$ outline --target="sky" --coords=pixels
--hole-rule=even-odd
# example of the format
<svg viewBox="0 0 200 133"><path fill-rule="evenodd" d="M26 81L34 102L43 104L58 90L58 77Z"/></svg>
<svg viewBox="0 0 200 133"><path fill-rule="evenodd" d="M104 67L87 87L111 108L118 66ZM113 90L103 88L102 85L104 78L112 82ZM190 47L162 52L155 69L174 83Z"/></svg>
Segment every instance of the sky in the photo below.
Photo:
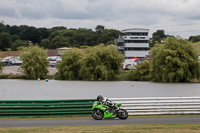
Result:
<svg viewBox="0 0 200 133"><path fill-rule="evenodd" d="M177 36L188 39L190 35L191 36L200 35L200 0L0 0L0 22L11 25L26 25L33 26L38 28L41 27L51 28L57 26L64 26L68 28L85 28L94 30L97 25L102 25L109 29L114 29L121 30L131 28L146 28L150 30L149 34L151 38L152 33L158 30L164 30L165 34Z"/></svg>

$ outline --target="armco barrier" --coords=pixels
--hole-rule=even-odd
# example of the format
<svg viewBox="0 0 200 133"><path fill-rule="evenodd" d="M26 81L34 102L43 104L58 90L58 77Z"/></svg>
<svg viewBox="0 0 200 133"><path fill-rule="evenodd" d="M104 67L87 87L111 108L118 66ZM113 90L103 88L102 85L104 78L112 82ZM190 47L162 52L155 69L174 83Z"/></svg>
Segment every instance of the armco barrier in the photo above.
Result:
<svg viewBox="0 0 200 133"><path fill-rule="evenodd" d="M73 116L90 115L92 106L95 99L75 99L73 100L0 100L0 117L30 117L49 116Z"/></svg>
<svg viewBox="0 0 200 133"><path fill-rule="evenodd" d="M167 114L200 114L200 97L150 97L148 98L109 98L114 102L121 102L122 104L122 108L126 109L129 113L129 115L148 115Z"/></svg>
<svg viewBox="0 0 200 133"><path fill-rule="evenodd" d="M75 116L90 115L93 102L97 99L75 99L73 100L22 100L18 101L12 100L0 100L0 117L29 117L50 116ZM129 113L129 115L146 115L169 114L200 114L200 97L147 97L144 98L108 98L111 100L116 103L122 103L122 108L126 109Z"/></svg>

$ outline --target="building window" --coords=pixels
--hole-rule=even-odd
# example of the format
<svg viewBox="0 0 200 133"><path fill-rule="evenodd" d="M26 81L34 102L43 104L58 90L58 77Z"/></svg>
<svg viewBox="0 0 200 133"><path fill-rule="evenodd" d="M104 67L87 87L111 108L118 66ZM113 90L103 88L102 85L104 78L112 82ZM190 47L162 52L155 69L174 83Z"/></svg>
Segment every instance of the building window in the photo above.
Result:
<svg viewBox="0 0 200 133"><path fill-rule="evenodd" d="M124 43L122 42L117 42L116 45L119 46L124 46Z"/></svg>
<svg viewBox="0 0 200 133"><path fill-rule="evenodd" d="M148 40L125 40L125 43L148 43Z"/></svg>
<svg viewBox="0 0 200 133"><path fill-rule="evenodd" d="M125 51L147 51L151 49L147 47L146 47L127 47L126 46Z"/></svg>
<svg viewBox="0 0 200 133"><path fill-rule="evenodd" d="M129 37L132 39L139 39L139 37ZM145 37L144 38L145 40Z"/></svg>
<svg viewBox="0 0 200 133"><path fill-rule="evenodd" d="M122 36L148 36L148 33L146 32L125 32L127 33L122 33Z"/></svg>

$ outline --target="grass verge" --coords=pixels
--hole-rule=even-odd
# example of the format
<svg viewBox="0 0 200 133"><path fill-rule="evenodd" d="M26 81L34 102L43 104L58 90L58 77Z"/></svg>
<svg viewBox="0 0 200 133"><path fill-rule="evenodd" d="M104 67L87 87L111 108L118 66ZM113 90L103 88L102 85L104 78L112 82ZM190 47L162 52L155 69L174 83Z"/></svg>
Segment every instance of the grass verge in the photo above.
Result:
<svg viewBox="0 0 200 133"><path fill-rule="evenodd" d="M9 75L0 75L0 79L27 79L25 75L11 75L7 74ZM48 75L43 78L44 79L54 79L54 75Z"/></svg>
<svg viewBox="0 0 200 133"><path fill-rule="evenodd" d="M50 117L0 117L0 120L27 120L32 119L30 120L39 119L92 119L92 116L60 116L56 117L58 116L52 117L52 116ZM198 116L199 118L199 115L191 114L192 115L188 114L190 115L154 115L138 116L129 116L129 118L135 118L150 117L196 117Z"/></svg>
<svg viewBox="0 0 200 133"><path fill-rule="evenodd" d="M55 127L33 127L13 128L0 128L0 133L67 133L99 133L103 132L112 133L148 133L146 132L151 133L199 133L200 131L200 124L147 124L149 125L146 124L142 125L112 125L84 126L75 126Z"/></svg>
<svg viewBox="0 0 200 133"><path fill-rule="evenodd" d="M25 76L26 75L0 75L0 79L26 79Z"/></svg>

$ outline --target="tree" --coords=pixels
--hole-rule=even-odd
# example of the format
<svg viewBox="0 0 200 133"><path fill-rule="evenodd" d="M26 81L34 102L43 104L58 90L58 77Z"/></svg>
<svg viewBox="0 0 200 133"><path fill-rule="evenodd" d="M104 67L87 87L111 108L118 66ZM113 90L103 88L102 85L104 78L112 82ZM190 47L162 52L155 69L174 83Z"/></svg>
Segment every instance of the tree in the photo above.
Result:
<svg viewBox="0 0 200 133"><path fill-rule="evenodd" d="M87 46L92 46L96 45L96 33L94 31L86 29L78 29L75 35L74 34L73 40L75 40L75 45L80 46L89 45Z"/></svg>
<svg viewBox="0 0 200 133"><path fill-rule="evenodd" d="M128 74L128 78L129 80L140 81L147 81L151 80L151 70L152 72L151 68L151 64L150 61L145 61L139 65L136 65L136 69L134 70L130 70L132 71Z"/></svg>
<svg viewBox="0 0 200 133"><path fill-rule="evenodd" d="M40 43L42 36L41 32L39 32L41 31L34 27L29 27L28 29L24 30L21 34L20 39L23 40L28 40L34 43Z"/></svg>
<svg viewBox="0 0 200 133"><path fill-rule="evenodd" d="M156 44L156 46L155 47L151 49L152 59L152 77L154 81L165 82L184 82L189 81L196 78L198 79L200 76L200 65L198 60L198 56L196 51L190 42L181 38L177 37L177 38L170 37L164 42L164 46L163 44Z"/></svg>
<svg viewBox="0 0 200 133"><path fill-rule="evenodd" d="M2 72L3 64L4 63L0 62L0 72Z"/></svg>
<svg viewBox="0 0 200 133"><path fill-rule="evenodd" d="M3 23L5 22L0 22L0 33L3 32L7 32L7 28Z"/></svg>
<svg viewBox="0 0 200 133"><path fill-rule="evenodd" d="M81 67L80 62L81 57L82 59L83 54L84 53L80 50L76 48L71 48L73 49L63 52L64 53L60 56L62 57L62 61L60 63L56 64L56 68L58 69L58 73L57 71L55 78L56 76L56 79L71 80L79 80L81 79L79 75L80 67Z"/></svg>
<svg viewBox="0 0 200 133"><path fill-rule="evenodd" d="M0 60L0 72L2 72L3 66L3 64ZM0 57L1 59L1 54Z"/></svg>
<svg viewBox="0 0 200 133"><path fill-rule="evenodd" d="M54 37L50 46L50 48L54 49L62 47L66 47L69 46L69 42L68 42L67 38L66 38L62 36L58 36L60 35Z"/></svg>
<svg viewBox="0 0 200 133"><path fill-rule="evenodd" d="M68 29L70 30L64 30L59 34L64 37L68 40L69 46L73 46L73 48L76 44L77 40L75 39L76 31L77 30Z"/></svg>
<svg viewBox="0 0 200 133"><path fill-rule="evenodd" d="M50 48L51 44L51 43L49 39L43 39L42 41L41 39L40 47L46 48Z"/></svg>
<svg viewBox="0 0 200 133"><path fill-rule="evenodd" d="M74 30L68 29L70 30L64 30L60 33L65 37L73 37L75 34L75 30Z"/></svg>
<svg viewBox="0 0 200 133"><path fill-rule="evenodd" d="M29 29L30 27L26 25L20 25L19 28L19 32L18 32L21 37L22 32L23 32Z"/></svg>
<svg viewBox="0 0 200 133"><path fill-rule="evenodd" d="M20 36L15 34L11 36L11 41L14 42L15 42L15 41L20 39Z"/></svg>
<svg viewBox="0 0 200 133"><path fill-rule="evenodd" d="M99 36L98 41L99 45L101 43L106 44L109 40L110 42L110 38L107 34L103 33ZM114 39L113 38L113 40L114 40Z"/></svg>
<svg viewBox="0 0 200 133"><path fill-rule="evenodd" d="M108 46L106 45L111 45L115 44L115 41L113 40L106 42L107 43L104 45Z"/></svg>
<svg viewBox="0 0 200 133"><path fill-rule="evenodd" d="M5 51L8 47L9 49L11 45L11 39L9 34L5 32L1 32L3 33L0 33L0 50L1 50Z"/></svg>
<svg viewBox="0 0 200 133"><path fill-rule="evenodd" d="M82 58L80 62L81 62L80 76L85 80L113 80L119 72L121 65L124 60L124 58L117 49L115 45L104 46L104 44L100 44L102 45L94 46L96 47L87 48L85 52L86 52L84 57Z"/></svg>
<svg viewBox="0 0 200 133"><path fill-rule="evenodd" d="M54 32L55 31L62 30L66 30L67 28L63 26L56 26L58 27L54 27L50 29L50 30Z"/></svg>
<svg viewBox="0 0 200 133"><path fill-rule="evenodd" d="M47 38L48 38L49 34L50 34L50 30L49 30L46 28L38 28L39 32L40 30L41 35L40 39L41 37L41 40Z"/></svg>
<svg viewBox="0 0 200 133"><path fill-rule="evenodd" d="M48 38L51 42L53 39L54 38L59 35L59 32L57 31L53 31L55 32L51 32Z"/></svg>
<svg viewBox="0 0 200 133"><path fill-rule="evenodd" d="M104 31L105 26L101 25L97 25L95 29L95 31L99 34L103 33Z"/></svg>
<svg viewBox="0 0 200 133"><path fill-rule="evenodd" d="M166 37L165 32L164 30L158 30L152 34L154 35L152 36L159 36L161 38L165 38Z"/></svg>
<svg viewBox="0 0 200 133"><path fill-rule="evenodd" d="M28 46L28 42L27 41L17 40L13 43L13 44L11 48L12 51L14 51L18 50L19 47L24 46Z"/></svg>
<svg viewBox="0 0 200 133"><path fill-rule="evenodd" d="M20 35L20 28L18 26L14 25L15 26L10 26L9 30L10 34L11 35L15 35L13 34L17 35Z"/></svg>
<svg viewBox="0 0 200 133"><path fill-rule="evenodd" d="M166 36L164 32L166 31L162 30L158 30L152 34L152 38L150 38L150 46L153 47L155 43L161 43L161 41L167 37L167 34Z"/></svg>
<svg viewBox="0 0 200 133"><path fill-rule="evenodd" d="M97 44L103 43L106 44L114 44L114 39L118 37L120 35L120 31L112 29L104 29L104 26L101 30L101 26L100 28L99 26L100 29L98 30L97 31L98 34L96 35L98 35L97 40Z"/></svg>
<svg viewBox="0 0 200 133"><path fill-rule="evenodd" d="M47 68L49 64L49 63L46 58L47 58L47 51L45 49L41 48L37 45L33 46L33 45L28 46L30 47L21 47L20 50L20 60L24 61L23 62L20 67L21 71L22 69L24 73L28 79L34 79L43 78L48 74L48 70Z"/></svg>
<svg viewBox="0 0 200 133"><path fill-rule="evenodd" d="M196 49L198 54L200 55L200 42L195 42L197 43L192 43L192 44L195 48Z"/></svg>
<svg viewBox="0 0 200 133"><path fill-rule="evenodd" d="M196 35L198 36L191 36L189 37L189 41L194 42L192 43L199 42L200 40L200 35Z"/></svg>

